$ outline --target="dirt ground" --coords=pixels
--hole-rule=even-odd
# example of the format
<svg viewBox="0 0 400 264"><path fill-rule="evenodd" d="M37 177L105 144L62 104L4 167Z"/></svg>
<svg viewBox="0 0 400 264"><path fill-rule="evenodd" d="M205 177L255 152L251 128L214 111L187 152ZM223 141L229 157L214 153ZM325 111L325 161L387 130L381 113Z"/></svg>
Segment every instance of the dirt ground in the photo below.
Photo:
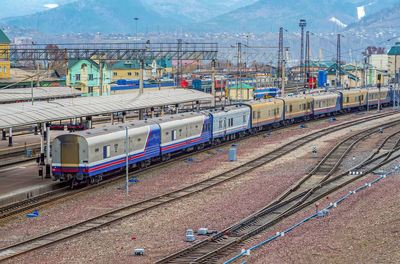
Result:
<svg viewBox="0 0 400 264"><path fill-rule="evenodd" d="M196 230L201 227L220 230L244 218L264 206L302 177L315 165L318 159L313 159L311 152L313 144L318 144L318 154L326 153L340 138L356 129L342 131L308 144L302 148L241 177L187 198L123 220L117 223L55 245L34 251L12 259L8 263L153 263L164 256L191 245L184 241L185 230L190 229ZM238 143L238 162L227 162L227 146L220 152L214 150L205 154L193 155L194 162L183 161L161 171L154 171L140 179L139 183L130 188L131 195L126 197L120 185L116 184L91 192L73 197L54 206L40 208L40 218L28 219L22 216L0 225L0 246L5 246L88 218L121 206L153 196L206 178L228 169L269 151L283 143L315 130L344 121L331 124L325 120L305 128L287 129L265 136L257 137ZM287 235L282 239L256 251L247 259L249 263L306 263L323 261L330 263L359 263L355 258L366 252L373 253L378 250L363 250L361 246L351 254L346 249L351 246L355 249L356 244L348 239L364 242L355 230L363 225L368 226L368 220L359 225L361 219L369 219L368 213L373 215L376 223L383 223L390 218L384 211L379 215L375 210L358 212L353 207L349 207L349 217L345 220L344 215L336 219L339 211L346 207L345 203L333 211L329 217L307 223L323 224L323 227L307 229L303 226ZM383 192L379 191L381 184L371 187L369 193L378 193L364 205L372 208L380 203L377 198L389 199L386 194L392 193L398 199L399 177L388 178L384 182L391 182ZM136 257L132 255L133 248L144 248L146 253L145 257ZM282 224L287 226L311 212L304 212ZM394 213L397 207L393 196L392 222L397 217ZM330 233L323 233L335 224L339 225ZM378 238L385 237L385 233L376 233ZM354 157L365 154L365 150L360 153L354 153ZM268 237L268 233L261 236L260 240ZM358 129L369 125L364 123ZM359 200L352 197L355 204ZM321 246L329 242L329 247ZM367 263L361 258L360 263ZM334 261L330 262L329 254ZM367 194L362 200L369 198ZM293 242L292 247L286 246ZM270 252L270 247L276 247ZM376 136L372 141L377 141ZM330 250L331 244L334 249Z"/></svg>

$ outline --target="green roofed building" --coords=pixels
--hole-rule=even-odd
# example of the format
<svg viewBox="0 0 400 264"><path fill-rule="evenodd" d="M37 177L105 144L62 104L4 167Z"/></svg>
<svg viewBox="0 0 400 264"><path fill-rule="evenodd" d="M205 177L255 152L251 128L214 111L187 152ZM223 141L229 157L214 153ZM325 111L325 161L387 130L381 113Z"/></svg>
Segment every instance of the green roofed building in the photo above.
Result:
<svg viewBox="0 0 400 264"><path fill-rule="evenodd" d="M388 65L389 63L388 71L391 76L396 76L394 75L400 72L400 42L396 42L394 46L391 47L388 53Z"/></svg>
<svg viewBox="0 0 400 264"><path fill-rule="evenodd" d="M254 98L254 87L245 83L240 83L238 84L233 86L229 88L229 94L230 100L253 100Z"/></svg>
<svg viewBox="0 0 400 264"><path fill-rule="evenodd" d="M10 78L10 58L9 53L5 53L0 55L0 79L9 78ZM0 49L10 49L10 42L9 38L5 35L3 31L0 28Z"/></svg>

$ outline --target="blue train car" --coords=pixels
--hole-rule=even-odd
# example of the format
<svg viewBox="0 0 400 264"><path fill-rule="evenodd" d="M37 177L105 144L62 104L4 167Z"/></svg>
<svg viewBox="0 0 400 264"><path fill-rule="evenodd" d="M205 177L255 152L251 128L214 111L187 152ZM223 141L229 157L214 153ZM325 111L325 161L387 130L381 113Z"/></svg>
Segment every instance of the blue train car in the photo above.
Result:
<svg viewBox="0 0 400 264"><path fill-rule="evenodd" d="M183 151L189 151L195 149L201 149L211 141L211 118L202 114L190 112L191 113L186 113L177 115L169 116L158 119L161 131L161 145L160 143L162 157L164 161L170 157L172 152Z"/></svg>
<svg viewBox="0 0 400 264"><path fill-rule="evenodd" d="M237 138L239 136L244 136L251 126L250 113L250 107L246 105L237 105L225 107L221 109L213 109L204 113L209 115L211 119L212 129L212 139L218 141Z"/></svg>
<svg viewBox="0 0 400 264"><path fill-rule="evenodd" d="M110 171L126 166L126 133L125 126L108 126L85 131L61 135L54 139L52 151L52 171L56 179L67 180L74 179L77 181L84 181L88 179L92 182L101 180L103 174ZM128 156L130 165L145 167L150 164L152 159L160 155L160 127L156 122L138 121L133 123L128 124L129 146L129 152Z"/></svg>

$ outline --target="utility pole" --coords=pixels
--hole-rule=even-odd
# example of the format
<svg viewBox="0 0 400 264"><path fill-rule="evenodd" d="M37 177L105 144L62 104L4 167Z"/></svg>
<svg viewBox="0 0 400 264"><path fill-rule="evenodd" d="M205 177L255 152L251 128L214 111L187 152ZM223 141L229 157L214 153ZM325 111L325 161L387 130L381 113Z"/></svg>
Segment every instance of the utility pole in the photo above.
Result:
<svg viewBox="0 0 400 264"><path fill-rule="evenodd" d="M305 59L305 74L306 78L305 83L307 84L309 80L310 74L310 49L309 36L309 31L307 31L306 34L306 38Z"/></svg>
<svg viewBox="0 0 400 264"><path fill-rule="evenodd" d="M283 59L282 62L282 80L281 78L282 85L281 96L284 97L285 93L285 59Z"/></svg>
<svg viewBox="0 0 400 264"><path fill-rule="evenodd" d="M282 69L283 51L283 29L281 26L279 33L279 41L278 58L277 75L278 78L282 76ZM278 86L279 88L279 83Z"/></svg>
<svg viewBox="0 0 400 264"><path fill-rule="evenodd" d="M138 22L139 18L137 17L134 18L135 22L136 32L135 41L138 41Z"/></svg>
<svg viewBox="0 0 400 264"><path fill-rule="evenodd" d="M216 97L215 84L215 67L216 61L214 60L213 59L211 63L212 69L211 89L212 99L211 106L214 107L216 106L216 102L215 95Z"/></svg>
<svg viewBox="0 0 400 264"><path fill-rule="evenodd" d="M177 68L177 86L181 87L180 82L182 71L181 73L182 69L181 53L182 47L182 39L178 39L177 42L178 40L178 49L177 53L178 57Z"/></svg>
<svg viewBox="0 0 400 264"><path fill-rule="evenodd" d="M300 63L300 83L304 83L304 28L305 28L307 24L305 19L301 19L299 25L299 26L301 29L301 46Z"/></svg>
<svg viewBox="0 0 400 264"><path fill-rule="evenodd" d="M341 54L340 39L341 35L339 33L337 36L337 53L336 70L336 90L338 87L338 77L339 75L340 83L341 85L341 64L340 66L341 60ZM343 90L343 85L342 88Z"/></svg>
<svg viewBox="0 0 400 264"><path fill-rule="evenodd" d="M100 60L99 62L100 66L99 70L100 72L99 71L100 76L99 81L100 82L99 85L99 96L102 96L103 92L103 74L104 62Z"/></svg>
<svg viewBox="0 0 400 264"><path fill-rule="evenodd" d="M237 45L237 60L238 78L239 82L237 81L236 98L236 102L238 99L238 89L239 87L242 88L241 71L241 45L240 41ZM241 91L241 96L242 94L242 89Z"/></svg>

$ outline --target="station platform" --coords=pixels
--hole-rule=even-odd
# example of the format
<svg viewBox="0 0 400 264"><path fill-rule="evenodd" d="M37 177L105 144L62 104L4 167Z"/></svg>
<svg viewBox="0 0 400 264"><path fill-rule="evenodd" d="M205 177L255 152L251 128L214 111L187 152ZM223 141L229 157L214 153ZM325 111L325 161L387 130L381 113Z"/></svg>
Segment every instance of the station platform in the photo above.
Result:
<svg viewBox="0 0 400 264"><path fill-rule="evenodd" d="M58 182L52 181L52 179L46 179L39 176L39 166L34 162L27 162L19 165L8 167L0 170L0 206L2 206L15 202L24 200L52 190L56 188L61 184Z"/></svg>

